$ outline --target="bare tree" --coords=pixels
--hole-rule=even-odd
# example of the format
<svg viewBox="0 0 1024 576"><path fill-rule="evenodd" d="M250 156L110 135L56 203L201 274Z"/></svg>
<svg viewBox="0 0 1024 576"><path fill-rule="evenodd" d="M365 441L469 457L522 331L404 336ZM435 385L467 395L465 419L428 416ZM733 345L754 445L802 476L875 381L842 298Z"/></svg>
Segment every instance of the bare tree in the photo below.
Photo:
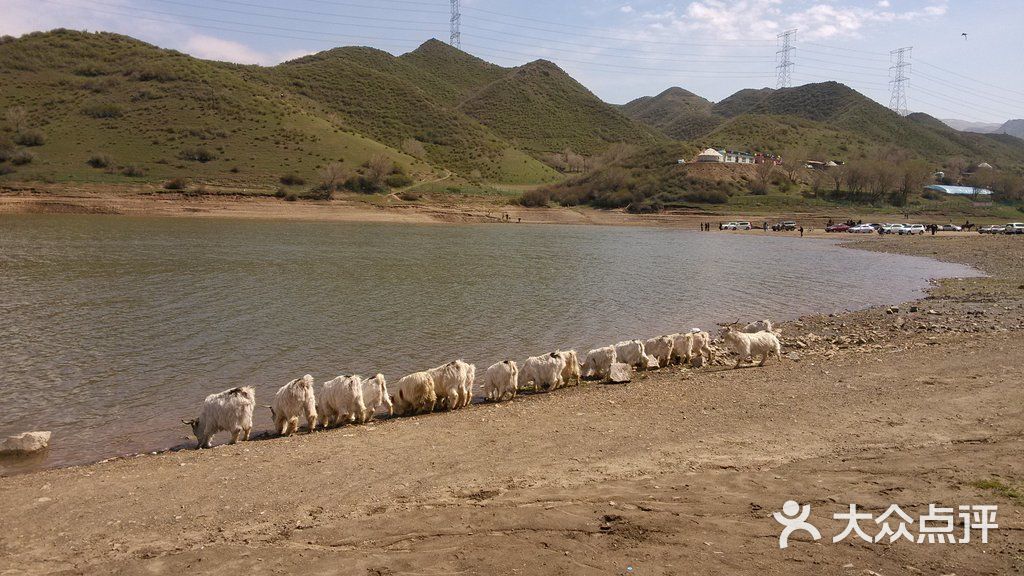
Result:
<svg viewBox="0 0 1024 576"><path fill-rule="evenodd" d="M947 175L955 184L959 184L967 167L967 161L961 157L952 157L947 160L946 165L948 173Z"/></svg>
<svg viewBox="0 0 1024 576"><path fill-rule="evenodd" d="M884 196L893 190L898 179L896 172L891 164L883 162L876 162L871 165L867 166L866 183L873 201L879 201Z"/></svg>
<svg viewBox="0 0 1024 576"><path fill-rule="evenodd" d="M349 174L340 163L335 162L327 165L320 171L321 187L325 190L333 192L339 190L347 179Z"/></svg>
<svg viewBox="0 0 1024 576"><path fill-rule="evenodd" d="M19 106L13 106L5 110L5 119L8 126L13 132L21 132L25 130L29 127L28 114L24 108Z"/></svg>
<svg viewBox="0 0 1024 576"><path fill-rule="evenodd" d="M849 165L839 165L835 166L827 167L827 174L833 185L833 190L837 193L841 191L842 187L847 180L847 176L849 171ZM821 173L816 171L816 175Z"/></svg>
<svg viewBox="0 0 1024 576"><path fill-rule="evenodd" d="M394 164L392 160L385 154L377 154L368 161L365 166L367 170L366 177L369 182L378 188L382 187L387 177L392 171Z"/></svg>
<svg viewBox="0 0 1024 576"><path fill-rule="evenodd" d="M775 170L774 162L766 159L766 161L755 165L755 175L754 192L758 194L766 194L773 175Z"/></svg>
<svg viewBox="0 0 1024 576"><path fill-rule="evenodd" d="M792 183L797 183L799 174L803 170L806 161L807 153L806 149L799 147L783 152L782 159L781 168Z"/></svg>
<svg viewBox="0 0 1024 576"><path fill-rule="evenodd" d="M423 159L426 157L427 153L423 143L413 138L407 138L402 143L401 148L404 153L419 159Z"/></svg>
<svg viewBox="0 0 1024 576"><path fill-rule="evenodd" d="M894 196L894 204L900 206L905 205L912 194L924 187L932 173L931 165L925 161L921 160L907 160L900 165L898 173L899 177L899 187L897 192Z"/></svg>

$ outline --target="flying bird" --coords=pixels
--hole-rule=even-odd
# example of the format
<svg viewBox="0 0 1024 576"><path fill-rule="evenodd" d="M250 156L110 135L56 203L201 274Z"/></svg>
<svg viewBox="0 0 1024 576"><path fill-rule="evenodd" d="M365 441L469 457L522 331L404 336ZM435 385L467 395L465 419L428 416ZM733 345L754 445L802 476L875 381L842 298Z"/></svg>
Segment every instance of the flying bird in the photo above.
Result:
<svg viewBox="0 0 1024 576"><path fill-rule="evenodd" d="M968 35L965 31L963 34L962 32L962 36L966 41L968 37Z"/></svg>

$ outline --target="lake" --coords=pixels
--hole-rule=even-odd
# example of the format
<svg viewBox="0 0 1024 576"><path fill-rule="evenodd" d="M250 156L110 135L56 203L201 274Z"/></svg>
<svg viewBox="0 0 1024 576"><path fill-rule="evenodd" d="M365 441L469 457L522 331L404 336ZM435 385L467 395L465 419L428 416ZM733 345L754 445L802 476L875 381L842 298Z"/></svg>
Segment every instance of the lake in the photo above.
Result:
<svg viewBox="0 0 1024 576"><path fill-rule="evenodd" d="M904 301L922 296L930 278L977 275L971 268L926 259L842 249L830 241L779 237L757 231L744 235L646 228L499 224L443 225L149 218L89 215L0 216L0 436L30 430L53 430L51 448L43 458L0 462L0 475L36 468L86 463L114 455L169 448L184 443L188 431L179 419L194 417L205 395L239 385L255 386L258 404L268 404L279 385L309 372L320 382L340 374L383 372L392 384L404 374L462 357L483 371L492 362L572 347L583 350L633 337L648 337L700 327L711 329L717 321L791 318L813 312L833 312ZM255 432L269 427L269 411L259 408Z"/></svg>

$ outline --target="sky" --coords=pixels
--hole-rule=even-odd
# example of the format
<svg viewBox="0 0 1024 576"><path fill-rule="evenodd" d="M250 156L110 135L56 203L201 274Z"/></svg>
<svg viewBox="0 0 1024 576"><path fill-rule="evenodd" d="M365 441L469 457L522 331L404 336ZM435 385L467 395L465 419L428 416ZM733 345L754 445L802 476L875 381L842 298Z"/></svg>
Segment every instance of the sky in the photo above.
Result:
<svg viewBox="0 0 1024 576"><path fill-rule="evenodd" d="M792 86L835 79L886 105L890 105L891 50L911 46L907 108L940 117L994 123L1024 116L1024 39L1024 0L613 0L571 1L509 0L461 0L461 49L502 66L516 66L542 57L556 63L606 102L621 103L677 85L716 102L743 88L777 87L778 34L792 28ZM340 45L372 46L397 55L412 50L429 38L449 41L450 0L69 0L0 0L0 34L14 35L56 28L117 32L201 58L268 65Z"/></svg>

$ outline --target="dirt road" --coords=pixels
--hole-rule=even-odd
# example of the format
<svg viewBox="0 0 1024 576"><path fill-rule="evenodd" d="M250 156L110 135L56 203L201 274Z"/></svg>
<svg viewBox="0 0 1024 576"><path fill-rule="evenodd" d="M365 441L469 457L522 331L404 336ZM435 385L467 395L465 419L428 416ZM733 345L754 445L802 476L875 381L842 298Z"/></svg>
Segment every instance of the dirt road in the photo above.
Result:
<svg viewBox="0 0 1024 576"><path fill-rule="evenodd" d="M811 316L782 326L786 357L763 368L662 369L622 386L593 384L459 411L198 451L170 453L0 479L0 574L604 574L959 574L1011 574L1024 572L1024 353L1018 341L1024 324L1024 243L1015 238L925 238L872 240L866 248L929 255L979 266L993 277L946 281L923 302L832 317ZM894 503L918 518L930 505L996 504L1000 510L988 543L951 544L869 543L853 538L831 543L844 524L830 517L852 503L876 516ZM784 551L777 547L781 527L770 515L790 499L813 506L811 520L823 533L819 541L798 532ZM868 520L861 525L873 536L879 528Z"/></svg>

